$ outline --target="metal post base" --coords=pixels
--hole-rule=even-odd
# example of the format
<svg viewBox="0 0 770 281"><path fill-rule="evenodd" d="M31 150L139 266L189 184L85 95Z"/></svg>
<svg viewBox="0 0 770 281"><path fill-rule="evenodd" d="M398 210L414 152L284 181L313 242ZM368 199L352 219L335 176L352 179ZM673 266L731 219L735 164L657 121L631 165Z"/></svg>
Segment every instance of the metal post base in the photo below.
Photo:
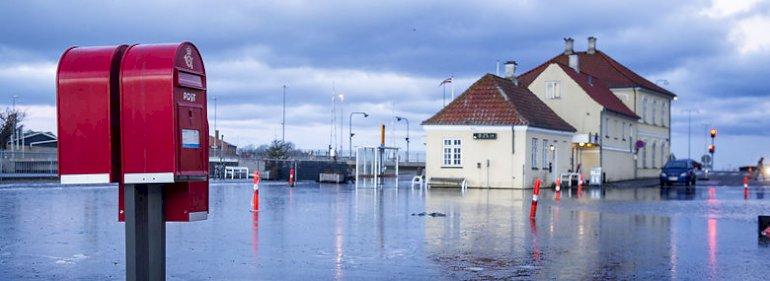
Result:
<svg viewBox="0 0 770 281"><path fill-rule="evenodd" d="M163 213L163 206L162 185L158 184L125 185L125 199L126 275L126 280L132 281L143 280L165 280L165 223Z"/></svg>

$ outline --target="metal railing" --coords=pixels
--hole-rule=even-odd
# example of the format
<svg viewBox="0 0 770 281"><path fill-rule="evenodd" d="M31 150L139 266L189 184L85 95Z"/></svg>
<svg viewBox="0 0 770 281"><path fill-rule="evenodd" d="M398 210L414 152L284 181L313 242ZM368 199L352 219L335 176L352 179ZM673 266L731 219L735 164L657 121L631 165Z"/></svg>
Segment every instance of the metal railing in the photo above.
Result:
<svg viewBox="0 0 770 281"><path fill-rule="evenodd" d="M38 152L16 151L0 151L0 178L29 178L52 177L56 177L58 173L58 162L56 152Z"/></svg>

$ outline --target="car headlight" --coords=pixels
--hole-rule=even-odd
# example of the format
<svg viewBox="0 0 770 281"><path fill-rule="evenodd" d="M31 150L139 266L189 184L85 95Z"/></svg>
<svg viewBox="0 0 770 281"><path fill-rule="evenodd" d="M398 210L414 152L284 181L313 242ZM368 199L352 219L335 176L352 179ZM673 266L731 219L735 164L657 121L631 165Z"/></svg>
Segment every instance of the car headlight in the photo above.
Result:
<svg viewBox="0 0 770 281"><path fill-rule="evenodd" d="M662 177L666 177L668 175L664 172L661 172L660 176Z"/></svg>
<svg viewBox="0 0 770 281"><path fill-rule="evenodd" d="M687 176L687 172L684 172L680 174L680 177L686 177Z"/></svg>

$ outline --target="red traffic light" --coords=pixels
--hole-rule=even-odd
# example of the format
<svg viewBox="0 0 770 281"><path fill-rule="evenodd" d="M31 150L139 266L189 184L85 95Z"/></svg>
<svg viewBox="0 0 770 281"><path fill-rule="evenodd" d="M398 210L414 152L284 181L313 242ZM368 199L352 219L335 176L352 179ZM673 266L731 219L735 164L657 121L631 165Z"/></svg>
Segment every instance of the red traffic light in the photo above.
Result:
<svg viewBox="0 0 770 281"><path fill-rule="evenodd" d="M711 138L715 138L717 134L717 130L716 129L712 129L709 131Z"/></svg>
<svg viewBox="0 0 770 281"><path fill-rule="evenodd" d="M715 151L715 145L711 144L708 146L708 150L710 154L711 153L713 154Z"/></svg>

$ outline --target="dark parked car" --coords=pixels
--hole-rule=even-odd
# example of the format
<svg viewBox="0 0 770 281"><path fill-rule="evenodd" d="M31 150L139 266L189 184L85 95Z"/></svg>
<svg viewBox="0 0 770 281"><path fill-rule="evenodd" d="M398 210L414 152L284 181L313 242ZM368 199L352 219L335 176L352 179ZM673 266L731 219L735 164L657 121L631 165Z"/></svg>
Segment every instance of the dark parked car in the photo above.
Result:
<svg viewBox="0 0 770 281"><path fill-rule="evenodd" d="M661 186L665 186L674 184L681 183L687 186L695 185L697 178L696 171L700 166L700 164L690 159L684 159L680 160L672 160L666 163L666 165L662 168L660 176L660 182Z"/></svg>

